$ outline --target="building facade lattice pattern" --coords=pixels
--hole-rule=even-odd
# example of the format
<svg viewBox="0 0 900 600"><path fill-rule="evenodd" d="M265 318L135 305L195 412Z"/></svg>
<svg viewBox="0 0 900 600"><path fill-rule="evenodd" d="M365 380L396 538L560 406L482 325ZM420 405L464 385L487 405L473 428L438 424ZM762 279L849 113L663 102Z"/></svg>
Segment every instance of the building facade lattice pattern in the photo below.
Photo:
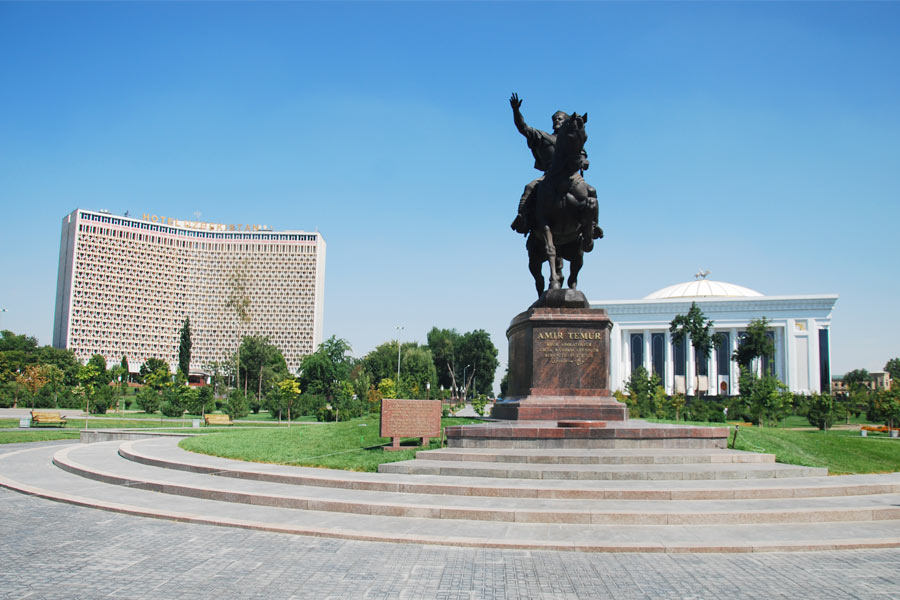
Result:
<svg viewBox="0 0 900 600"><path fill-rule="evenodd" d="M192 372L206 371L211 363L224 361L233 354L240 335L264 335L281 350L291 371L295 373L303 356L313 353L322 336L325 243L320 234L297 231L205 231L78 209L63 219L53 341L56 347L72 349L82 362L99 353L111 364L118 364L124 354L133 372L150 356L165 360L173 370L177 367L180 330L186 316L191 318L192 346L191 368ZM249 321L241 323L226 301L234 294L234 280L242 280L249 303Z"/></svg>

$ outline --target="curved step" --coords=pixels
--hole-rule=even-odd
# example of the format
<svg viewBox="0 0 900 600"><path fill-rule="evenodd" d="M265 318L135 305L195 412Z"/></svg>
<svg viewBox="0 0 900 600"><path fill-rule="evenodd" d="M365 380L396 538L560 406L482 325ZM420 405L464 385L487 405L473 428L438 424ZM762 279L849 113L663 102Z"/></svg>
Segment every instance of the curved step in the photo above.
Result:
<svg viewBox="0 0 900 600"><path fill-rule="evenodd" d="M454 463L442 460L424 460L418 458L414 460L383 464L379 468L380 473L394 473L525 479L612 480L698 480L795 478L827 475L827 469L770 463L662 464L554 464L481 462L467 461Z"/></svg>
<svg viewBox="0 0 900 600"><path fill-rule="evenodd" d="M51 459L60 446L17 451L0 456L0 485L49 499L118 512L176 520L300 534L370 540L449 545L594 551L671 552L727 552L846 549L900 546L900 520L847 523L781 523L773 525L662 525L517 523L333 513L209 500L152 492L127 486L110 485L76 476L53 466ZM178 472L156 469L165 475L178 476ZM115 445L109 445L108 451L114 455Z"/></svg>
<svg viewBox="0 0 900 600"><path fill-rule="evenodd" d="M553 498L505 498L499 501L482 497L450 496L352 489L293 486L280 483L227 479L202 474L179 472L166 475L164 470L121 460L112 445L96 444L62 449L53 456L53 463L67 471L90 479L170 494L230 502L320 511L422 518L529 523L633 524L638 525L786 523L887 520L900 519L900 494L827 497L804 499L760 499L689 501L655 500L577 500Z"/></svg>
<svg viewBox="0 0 900 600"><path fill-rule="evenodd" d="M127 459L153 466L226 477L300 485L411 493L472 496L629 500L710 500L764 498L806 498L811 497L900 493L900 475L858 475L835 477L808 477L800 479L682 480L524 480L504 478L471 478L448 475L406 475L395 473L381 474L247 462L188 452L178 447L176 440L158 439L121 443L118 453Z"/></svg>
<svg viewBox="0 0 900 600"><path fill-rule="evenodd" d="M443 448L416 452L416 459L431 460L490 462L540 464L594 464L598 465L625 464L709 464L732 463L775 463L775 455L734 450L700 449L617 449L613 451L592 449L565 449L550 451L543 449L528 449Z"/></svg>

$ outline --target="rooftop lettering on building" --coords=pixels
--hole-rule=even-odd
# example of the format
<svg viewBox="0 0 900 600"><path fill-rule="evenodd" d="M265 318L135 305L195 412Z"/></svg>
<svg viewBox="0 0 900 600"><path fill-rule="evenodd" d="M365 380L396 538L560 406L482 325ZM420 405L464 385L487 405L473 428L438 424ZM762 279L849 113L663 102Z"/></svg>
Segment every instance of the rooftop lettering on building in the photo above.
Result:
<svg viewBox="0 0 900 600"><path fill-rule="evenodd" d="M251 224L226 224L186 220L182 220L153 214L143 213L142 220L154 223L189 229L212 231L269 231L273 230L267 225Z"/></svg>

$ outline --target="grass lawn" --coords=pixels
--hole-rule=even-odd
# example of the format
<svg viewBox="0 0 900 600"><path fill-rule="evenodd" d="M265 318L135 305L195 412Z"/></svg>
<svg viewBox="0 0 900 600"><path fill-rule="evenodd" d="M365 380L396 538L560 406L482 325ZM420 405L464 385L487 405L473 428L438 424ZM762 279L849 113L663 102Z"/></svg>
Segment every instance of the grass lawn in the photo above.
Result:
<svg viewBox="0 0 900 600"><path fill-rule="evenodd" d="M182 440L180 446L187 450L224 457L250 461L375 472L379 464L412 459L421 447L413 446L394 452L385 452L381 446L388 444L391 440L379 436L379 416L373 415L348 421L317 426L299 426L262 431L258 429L234 430L215 435L207 435ZM443 418L442 426L469 424L479 420L464 418ZM440 440L432 440L429 448L440 448Z"/></svg>
<svg viewBox="0 0 900 600"><path fill-rule="evenodd" d="M826 433L818 430L792 430L775 428L739 427L735 449L775 454L777 462L816 467L827 467L830 474L856 474L900 471L900 441L885 434L869 433L868 437L861 437L858 430L830 430Z"/></svg>
<svg viewBox="0 0 900 600"><path fill-rule="evenodd" d="M18 443L55 440L64 439L78 439L80 434L78 430L66 430L65 429L45 429L35 430L35 429L16 431L0 431L0 444Z"/></svg>

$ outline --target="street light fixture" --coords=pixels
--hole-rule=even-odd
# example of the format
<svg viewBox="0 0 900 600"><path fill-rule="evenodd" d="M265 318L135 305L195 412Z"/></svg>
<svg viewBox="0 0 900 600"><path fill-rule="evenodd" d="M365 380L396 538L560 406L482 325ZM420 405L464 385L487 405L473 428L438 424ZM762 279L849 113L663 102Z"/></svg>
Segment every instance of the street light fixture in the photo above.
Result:
<svg viewBox="0 0 900 600"><path fill-rule="evenodd" d="M466 383L466 375L467 369L472 366L470 365L466 365L464 369L463 386L464 395L463 402L467 401L468 389L468 387Z"/></svg>
<svg viewBox="0 0 900 600"><path fill-rule="evenodd" d="M397 379L395 388L397 397L399 397L400 377L400 371L401 349L400 342L401 332L405 327L397 325L396 328L398 331L398 358Z"/></svg>

